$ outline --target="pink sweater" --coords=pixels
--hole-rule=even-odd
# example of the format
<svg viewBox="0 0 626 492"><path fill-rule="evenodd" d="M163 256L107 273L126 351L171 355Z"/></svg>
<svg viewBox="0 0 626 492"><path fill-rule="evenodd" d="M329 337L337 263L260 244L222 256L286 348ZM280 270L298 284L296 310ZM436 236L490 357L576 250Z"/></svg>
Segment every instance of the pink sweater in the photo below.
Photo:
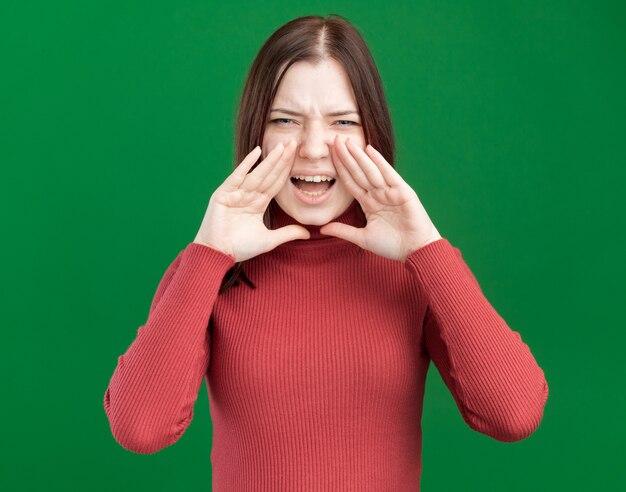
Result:
<svg viewBox="0 0 626 492"><path fill-rule="evenodd" d="M211 455L213 488L215 492L246 491L418 491L421 473L421 418L425 381L431 358L447 385L465 422L473 429L504 443L528 438L539 426L549 391L544 374L518 332L512 331L485 297L458 249L442 238L411 253L404 262L385 259L342 239L320 235L318 226L306 225L312 239L291 241L248 261L245 270L256 289L242 282L217 296L223 277L235 263L234 257L192 241L181 251L166 270L155 293L146 323L139 327L135 340L119 358L104 397L104 407L114 439L124 448L137 453L154 453L175 443L190 425L200 386L206 380L214 432ZM357 200L336 220L359 227L367 223ZM277 207L274 228L297 222Z"/></svg>

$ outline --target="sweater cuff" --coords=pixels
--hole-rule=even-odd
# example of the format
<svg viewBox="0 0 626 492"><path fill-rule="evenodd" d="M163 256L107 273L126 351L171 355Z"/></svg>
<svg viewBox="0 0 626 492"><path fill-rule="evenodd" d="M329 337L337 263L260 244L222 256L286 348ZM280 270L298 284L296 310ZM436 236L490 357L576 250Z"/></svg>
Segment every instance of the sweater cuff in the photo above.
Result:
<svg viewBox="0 0 626 492"><path fill-rule="evenodd" d="M185 297L187 302L192 302L192 299L198 302L203 303L213 295L213 290L217 291L226 273L235 263L234 257L208 246L197 243L191 242L182 251L180 262L173 279L164 296L172 295Z"/></svg>
<svg viewBox="0 0 626 492"><path fill-rule="evenodd" d="M190 242L184 250L182 261L190 262L203 269L208 269L218 271L225 271L232 267L236 262L235 258L232 256L209 246L194 242Z"/></svg>
<svg viewBox="0 0 626 492"><path fill-rule="evenodd" d="M456 248L445 238L440 238L414 251L407 256L405 263L405 267L411 271L418 279L420 284L425 291L427 298L430 291L434 288L454 285L458 285L463 278L469 275L472 283L477 283L473 274L468 274L467 270L468 268L463 261L460 250Z"/></svg>

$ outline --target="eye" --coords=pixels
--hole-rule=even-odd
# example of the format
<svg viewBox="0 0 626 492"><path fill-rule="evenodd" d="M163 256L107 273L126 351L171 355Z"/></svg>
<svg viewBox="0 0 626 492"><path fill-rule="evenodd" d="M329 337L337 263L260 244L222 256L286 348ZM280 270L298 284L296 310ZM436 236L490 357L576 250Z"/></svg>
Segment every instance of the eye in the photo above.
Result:
<svg viewBox="0 0 626 492"><path fill-rule="evenodd" d="M357 123L353 121L347 120L338 120L338 122L345 122L351 124L349 125L339 125L342 126L352 126L357 125Z"/></svg>
<svg viewBox="0 0 626 492"><path fill-rule="evenodd" d="M275 123L280 126L287 126L280 123L278 122L283 121L289 121L289 122L293 121L293 120L286 118L279 118L275 119L269 121L272 123Z"/></svg>
<svg viewBox="0 0 626 492"><path fill-rule="evenodd" d="M277 118L269 121L272 123L279 125L277 126L288 126L288 123L283 124L282 122L293 122L293 120L288 118ZM344 127L351 126L355 126L359 124L355 122L350 120L338 120L335 122L340 123L346 123L344 124L343 124L338 125Z"/></svg>

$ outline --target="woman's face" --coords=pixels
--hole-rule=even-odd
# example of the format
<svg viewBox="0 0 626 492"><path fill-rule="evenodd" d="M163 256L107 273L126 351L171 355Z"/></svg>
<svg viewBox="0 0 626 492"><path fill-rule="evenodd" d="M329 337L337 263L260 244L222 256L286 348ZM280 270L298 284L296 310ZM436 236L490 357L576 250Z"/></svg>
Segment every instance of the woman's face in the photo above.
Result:
<svg viewBox="0 0 626 492"><path fill-rule="evenodd" d="M306 62L295 62L284 76L271 107L262 142L262 159L280 142L287 143L291 138L296 141L296 151L290 176L303 175L325 175L335 178L335 183L319 198L309 199L303 197L290 178L274 198L282 210L302 224L325 225L346 211L354 198L340 180L331 155L331 147L336 136L343 140L348 137L363 149L366 145L362 124L350 82L345 70L336 60L328 59L316 65ZM330 115L344 110L347 114Z"/></svg>

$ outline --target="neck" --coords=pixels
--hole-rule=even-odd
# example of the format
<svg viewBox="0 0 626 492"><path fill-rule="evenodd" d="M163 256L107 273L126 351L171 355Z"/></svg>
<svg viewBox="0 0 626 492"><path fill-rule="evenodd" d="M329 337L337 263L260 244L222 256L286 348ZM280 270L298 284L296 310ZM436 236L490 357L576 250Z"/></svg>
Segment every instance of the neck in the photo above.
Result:
<svg viewBox="0 0 626 492"><path fill-rule="evenodd" d="M310 239L305 241L316 240L314 241L333 239L340 239L333 236L329 236L325 235L320 232L321 225L302 224L282 210L282 209L274 199L270 203L271 222L273 230L292 224L300 225L308 230L310 234ZM339 222L359 228L365 227L367 220L358 202L355 198L347 209L341 214L329 222Z"/></svg>

